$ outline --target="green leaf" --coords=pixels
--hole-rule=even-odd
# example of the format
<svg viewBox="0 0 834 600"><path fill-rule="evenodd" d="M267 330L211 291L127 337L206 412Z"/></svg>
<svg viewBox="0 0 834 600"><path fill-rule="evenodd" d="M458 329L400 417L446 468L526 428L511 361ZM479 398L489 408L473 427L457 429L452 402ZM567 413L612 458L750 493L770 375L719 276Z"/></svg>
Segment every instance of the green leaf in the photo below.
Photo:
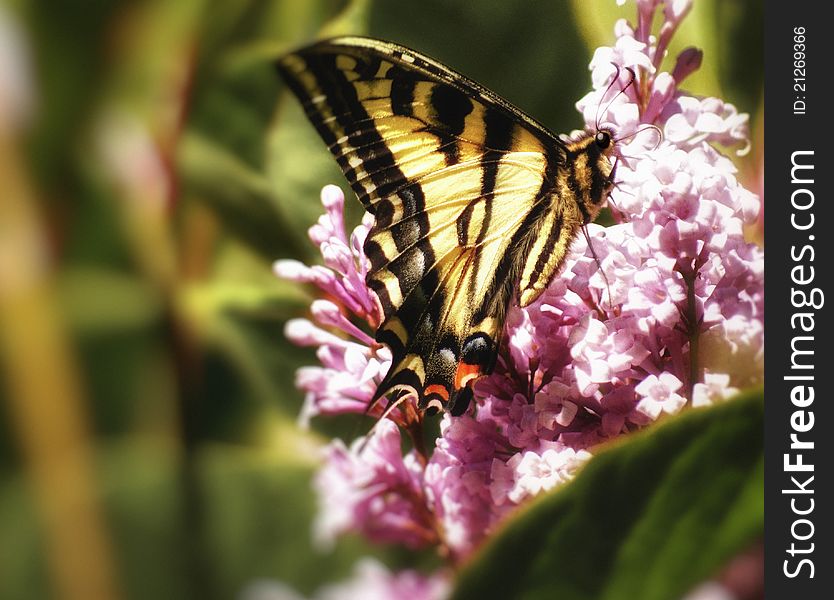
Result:
<svg viewBox="0 0 834 600"><path fill-rule="evenodd" d="M302 393L291 385L296 369L315 360L311 350L297 348L284 338L282 330L283 322L276 319L273 313L283 310L280 305L286 301L279 296L264 296L258 288L237 291L212 285L212 288L190 290L187 301L191 306L191 314L197 318L203 340L223 357L222 366L233 370L254 394L254 399L263 405L276 407L288 415L296 415L301 407ZM207 403L214 394L206 392Z"/></svg>
<svg viewBox="0 0 834 600"><path fill-rule="evenodd" d="M358 555L388 556L357 539L346 540L326 554L313 545L311 523L317 508L310 482L320 443L314 436L299 431L292 422L272 417L272 444L258 448L216 444L201 445L187 460L177 445L158 437L136 436L100 444L96 462L97 490L123 598L235 598L252 582L264 579L281 581L305 594L327 582L347 578ZM48 549L31 485L23 475L5 476L0 479L0 522L4 523L0 549L0 598L18 600L49 597Z"/></svg>
<svg viewBox="0 0 834 600"><path fill-rule="evenodd" d="M303 230L288 224L289 219L273 196L270 184L264 176L252 169L220 145L196 133L185 135L179 149L179 166L189 191L213 209L220 217L228 232L232 233L270 260L289 255L299 255L306 246L302 240Z"/></svg>
<svg viewBox="0 0 834 600"><path fill-rule="evenodd" d="M727 99L735 104L740 111L752 113L759 109L762 102L764 61L763 53L764 9L763 3L756 0L744 0L735 2L715 2L712 17L714 23L721 24L717 32L717 49L721 54L721 60L717 61L718 74Z"/></svg>
<svg viewBox="0 0 834 600"><path fill-rule="evenodd" d="M341 12L323 26L319 33L319 37L323 38L341 35L353 35L366 33L369 23L372 0L350 0L345 6Z"/></svg>
<svg viewBox="0 0 834 600"><path fill-rule="evenodd" d="M662 600L681 597L697 584L715 575L718 569L762 536L763 527L763 399L760 389L713 408L693 410L643 433L636 434L595 456L571 484L534 502L511 520L462 571L453 598L461 599L489 597L583 599L621 599Z"/></svg>
<svg viewBox="0 0 834 600"><path fill-rule="evenodd" d="M17 17L25 29L22 33L26 48L35 62L31 71L37 102L37 118L33 120L29 140L30 147L28 157L32 164L33 175L43 188L61 192L54 194L60 198L68 197L67 188L78 184L75 169L78 150L76 144L78 137L88 125L103 87L108 64L113 56L103 50L107 37L107 26L123 7L124 3L107 0L94 0L84 4L82 11L77 3L20 2L4 4L4 8L10 8L15 19L7 24L14 27ZM14 62L15 56L3 57Z"/></svg>
<svg viewBox="0 0 834 600"><path fill-rule="evenodd" d="M22 477L7 476L5 472L0 472L0 521L3 533L0 543L0 596L5 600L27 600L33 598L47 598L49 590L49 572L46 562L46 541L42 536L42 525L39 521L39 515L31 494L32 486Z"/></svg>
<svg viewBox="0 0 834 600"><path fill-rule="evenodd" d="M59 291L70 323L83 334L103 334L126 331L134 331L149 327L159 319L162 312L162 302L158 291L140 278L114 270L87 266L67 267L61 274ZM89 290L96 290L94 294Z"/></svg>
<svg viewBox="0 0 834 600"><path fill-rule="evenodd" d="M335 11L335 0L317 0L303 3L288 1L234 0L206 14L202 29L203 44L197 58L191 102L186 120L186 133L179 156L179 168L190 187L218 213L229 231L271 259L289 254L303 257L308 245L303 239L304 233L321 211L317 193L301 195L291 186L283 186L263 175L270 172L268 135L274 128L276 102L282 85L273 63L279 55L312 35ZM281 145L293 158L289 174L305 173L309 168L290 134L288 143ZM306 220L296 219L294 200L305 202L316 215ZM274 197L271 190L279 190L280 197Z"/></svg>
<svg viewBox="0 0 834 600"><path fill-rule="evenodd" d="M294 230L305 231L316 221L323 210L319 198L320 189L327 183L340 185L344 190L348 190L344 177L332 157L306 117L300 105L288 92L284 92L277 114L267 138L267 175L274 189L279 190L281 205ZM322 26L317 37L325 37L340 34L367 34L370 0L352 0L346 4L343 10ZM358 222L360 213L358 202L347 201L346 206L348 213L347 223Z"/></svg>
<svg viewBox="0 0 834 600"><path fill-rule="evenodd" d="M273 64L277 56L302 39L307 31L314 31L334 10L334 0L315 0L308 2L249 0L231 0L205 11L202 23L200 52L197 57L191 101L187 118L187 128L213 141L250 166L259 170L263 168L264 135L272 119L280 83Z"/></svg>
<svg viewBox="0 0 834 600"><path fill-rule="evenodd" d="M268 137L268 157L267 174L272 188L279 191L280 205L289 222L288 230L304 232L317 221L323 210L319 197L321 189L326 183L337 184L349 192L345 179L332 157L304 115L303 111L294 98L284 97L275 124ZM350 199L345 205L359 204Z"/></svg>

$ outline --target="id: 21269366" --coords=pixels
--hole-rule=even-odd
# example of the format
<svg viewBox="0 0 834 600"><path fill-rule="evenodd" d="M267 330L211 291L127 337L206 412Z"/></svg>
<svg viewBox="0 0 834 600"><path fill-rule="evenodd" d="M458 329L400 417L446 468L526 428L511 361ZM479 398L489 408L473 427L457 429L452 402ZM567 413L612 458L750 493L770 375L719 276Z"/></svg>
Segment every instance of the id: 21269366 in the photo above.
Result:
<svg viewBox="0 0 834 600"><path fill-rule="evenodd" d="M794 34L793 39L794 43L793 48L793 90L796 94L793 104L793 113L796 115L804 115L806 111L806 99L805 95L806 89L806 30L804 26L798 26L793 29Z"/></svg>

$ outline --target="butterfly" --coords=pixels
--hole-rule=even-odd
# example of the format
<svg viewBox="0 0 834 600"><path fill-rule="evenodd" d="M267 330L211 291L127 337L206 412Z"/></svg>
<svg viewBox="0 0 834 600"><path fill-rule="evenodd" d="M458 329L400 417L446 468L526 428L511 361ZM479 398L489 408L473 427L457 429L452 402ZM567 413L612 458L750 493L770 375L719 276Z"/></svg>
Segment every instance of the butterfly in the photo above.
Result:
<svg viewBox="0 0 834 600"><path fill-rule="evenodd" d="M288 87L300 100L308 117L338 163L355 194L375 220L363 248L371 265L365 282L377 295L384 318L374 337L392 350L392 365L376 390L371 404L394 392L416 394L419 409L461 415L472 401L474 380L494 371L508 307L514 299L523 308L536 300L559 270L581 227L593 221L614 184L616 141L611 130L598 127L573 138L561 138L488 89L428 57L400 45L363 37L341 37L318 42L282 57L276 66Z"/></svg>

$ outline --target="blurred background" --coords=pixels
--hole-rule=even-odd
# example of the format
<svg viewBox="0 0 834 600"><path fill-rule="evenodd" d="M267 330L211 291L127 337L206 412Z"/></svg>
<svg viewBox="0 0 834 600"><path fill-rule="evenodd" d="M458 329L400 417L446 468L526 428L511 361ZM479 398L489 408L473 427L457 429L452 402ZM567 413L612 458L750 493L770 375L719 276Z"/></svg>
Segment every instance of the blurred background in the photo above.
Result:
<svg viewBox="0 0 834 600"><path fill-rule="evenodd" d="M422 1L320 0L42 1L6 0L0 4L0 598L233 598L256 579L280 580L307 595L323 583L347 577L358 556L375 555L392 568L430 568L436 558L346 539L327 552L313 547L310 526L316 507L310 484L320 446L332 436L357 433L356 420L316 422L308 432L295 424L302 399L292 384L296 367L316 362L313 352L288 345L281 331L286 319L306 314L312 292L273 278L269 267L276 258L317 259L305 232L322 211L317 194L324 183L347 185L295 101L284 93L272 64L277 55L320 36L345 33L366 34L398 42L435 57L498 92L558 133L581 127L574 103L591 88L587 65L597 45L612 45L614 20L635 15L633 4L618 8L613 0ZM752 152L736 161L746 187L761 194L762 12L756 0L696 0L669 60L686 44L704 49L704 65L683 86L699 95L718 95L751 115ZM347 201L358 223L359 204Z"/></svg>

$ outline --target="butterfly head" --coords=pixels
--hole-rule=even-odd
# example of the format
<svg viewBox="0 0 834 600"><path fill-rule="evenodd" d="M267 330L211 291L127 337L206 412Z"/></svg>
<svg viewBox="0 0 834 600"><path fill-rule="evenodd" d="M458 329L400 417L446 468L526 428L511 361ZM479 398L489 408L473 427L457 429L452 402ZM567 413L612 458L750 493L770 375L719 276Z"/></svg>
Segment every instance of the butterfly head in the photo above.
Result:
<svg viewBox="0 0 834 600"><path fill-rule="evenodd" d="M604 127L592 132L588 131L572 141L567 145L564 193L574 198L580 208L585 224L590 223L595 218L613 187L618 153L618 144L613 131Z"/></svg>

